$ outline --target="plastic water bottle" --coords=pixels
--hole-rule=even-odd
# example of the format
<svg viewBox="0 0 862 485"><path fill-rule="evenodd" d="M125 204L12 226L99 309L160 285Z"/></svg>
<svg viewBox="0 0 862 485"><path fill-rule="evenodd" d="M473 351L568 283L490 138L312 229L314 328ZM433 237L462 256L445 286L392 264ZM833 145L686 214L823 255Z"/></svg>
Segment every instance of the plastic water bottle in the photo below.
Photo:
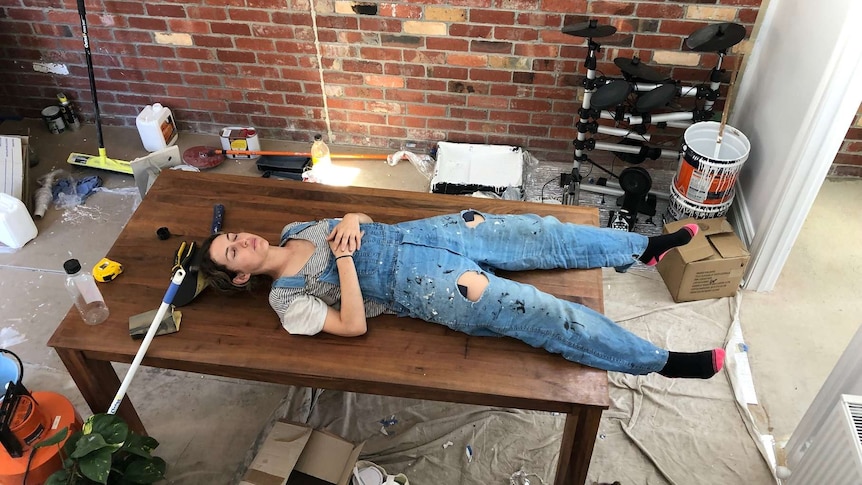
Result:
<svg viewBox="0 0 862 485"><path fill-rule="evenodd" d="M331 163L330 151L328 147L322 139L322 135L319 134L315 135L311 150L312 167L323 166L329 166Z"/></svg>
<svg viewBox="0 0 862 485"><path fill-rule="evenodd" d="M77 259L69 259L64 264L64 269L67 273L66 282L66 288L83 319L87 324L94 325L104 322L109 316L109 310L99 289L92 275L87 272L81 272L81 265Z"/></svg>

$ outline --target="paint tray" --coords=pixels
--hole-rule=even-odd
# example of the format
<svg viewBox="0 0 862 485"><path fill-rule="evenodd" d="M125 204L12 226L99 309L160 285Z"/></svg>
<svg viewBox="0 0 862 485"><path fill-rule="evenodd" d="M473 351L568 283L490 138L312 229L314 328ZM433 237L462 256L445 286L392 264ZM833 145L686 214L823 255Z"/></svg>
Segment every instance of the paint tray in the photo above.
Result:
<svg viewBox="0 0 862 485"><path fill-rule="evenodd" d="M256 163L259 171L263 172L265 177L270 176L280 177L301 180L302 173L310 168L311 164L311 158L303 156L288 156L264 155L259 158Z"/></svg>

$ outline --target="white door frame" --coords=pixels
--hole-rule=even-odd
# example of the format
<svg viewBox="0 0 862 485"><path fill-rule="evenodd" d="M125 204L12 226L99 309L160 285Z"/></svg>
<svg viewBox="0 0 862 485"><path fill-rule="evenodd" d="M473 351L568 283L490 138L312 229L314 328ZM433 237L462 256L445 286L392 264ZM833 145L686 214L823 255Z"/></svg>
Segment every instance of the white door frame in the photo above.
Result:
<svg viewBox="0 0 862 485"><path fill-rule="evenodd" d="M756 291L769 291L773 289L811 207L862 101L862 3L858 0L826 0L818 2L824 8L832 8L843 11L830 12L830 16L842 20L828 27L840 30L832 52L822 52L823 58L827 60L818 86L811 93L799 93L798 97L784 102L807 102L806 115L800 121L776 119L768 121L786 127L786 143L790 143L789 159L781 163L785 172L775 177L775 186L766 206L757 212L770 214L756 223L750 216L743 185L738 188L738 200L733 209L733 216L741 237L748 243L751 259L744 276L743 288ZM794 26L780 25L787 16L782 8L795 9L802 0L772 0L765 13L738 91L737 103L757 103L758 77L775 67L776 59L770 58L769 39L772 30L780 37ZM805 60L798 57L779 61L796 65L805 70ZM731 124L736 127L745 125L745 120L731 118ZM760 153L760 163L769 163L769 153ZM755 109L767 113L771 106L762 104ZM801 39L813 32L796 32Z"/></svg>

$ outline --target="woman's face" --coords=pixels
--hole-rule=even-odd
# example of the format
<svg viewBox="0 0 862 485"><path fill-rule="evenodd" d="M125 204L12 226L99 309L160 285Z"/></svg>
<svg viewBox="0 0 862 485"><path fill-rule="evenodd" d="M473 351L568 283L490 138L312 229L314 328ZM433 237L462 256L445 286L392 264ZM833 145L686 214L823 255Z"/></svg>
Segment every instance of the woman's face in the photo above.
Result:
<svg viewBox="0 0 862 485"><path fill-rule="evenodd" d="M209 253L210 258L215 262L237 273L260 274L269 249L269 243L263 238L254 234L246 233L227 233L217 236L212 242Z"/></svg>

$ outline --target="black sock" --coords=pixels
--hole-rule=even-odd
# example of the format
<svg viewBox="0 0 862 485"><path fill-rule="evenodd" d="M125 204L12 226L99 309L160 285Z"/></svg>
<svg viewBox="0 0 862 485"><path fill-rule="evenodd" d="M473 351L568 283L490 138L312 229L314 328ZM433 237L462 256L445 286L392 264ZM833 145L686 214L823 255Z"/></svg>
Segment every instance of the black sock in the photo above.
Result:
<svg viewBox="0 0 862 485"><path fill-rule="evenodd" d="M674 233L649 237L647 247L639 259L643 263L651 266L660 261L666 252L673 248L687 244L698 232L698 228L697 224L688 224Z"/></svg>
<svg viewBox="0 0 862 485"><path fill-rule="evenodd" d="M691 353L677 352L669 352L668 360L664 368L658 372L665 377L676 378L696 378L707 379L712 377L723 367L725 356L725 350L718 348L711 350Z"/></svg>

